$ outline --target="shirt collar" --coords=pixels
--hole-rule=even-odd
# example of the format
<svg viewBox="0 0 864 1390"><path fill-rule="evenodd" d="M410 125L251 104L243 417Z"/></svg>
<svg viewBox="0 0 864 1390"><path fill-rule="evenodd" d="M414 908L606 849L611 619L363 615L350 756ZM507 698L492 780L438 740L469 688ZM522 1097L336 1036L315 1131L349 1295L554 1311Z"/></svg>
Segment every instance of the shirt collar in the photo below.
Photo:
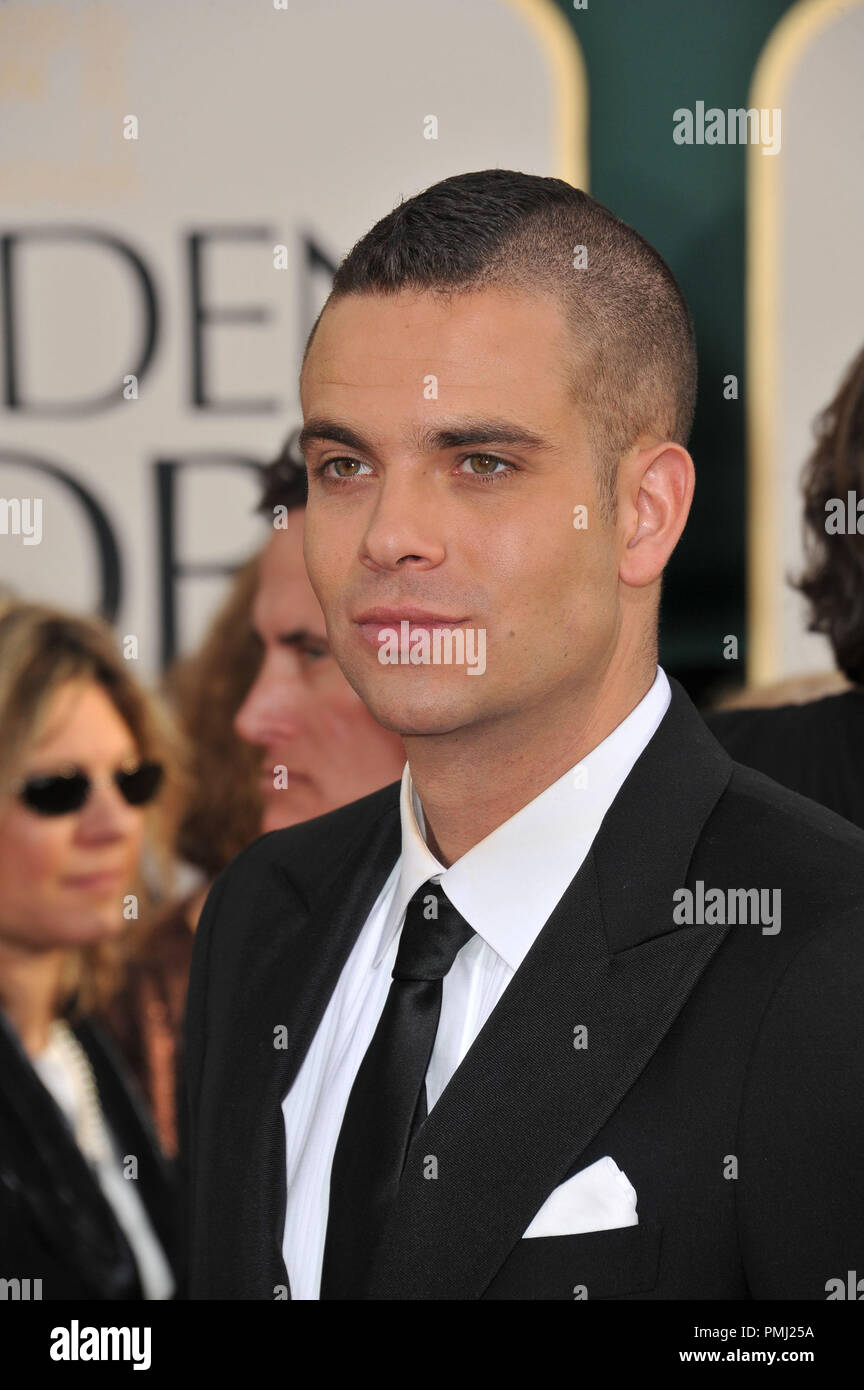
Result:
<svg viewBox="0 0 864 1390"><path fill-rule="evenodd" d="M373 964L378 966L401 924L410 899L430 879L438 880L452 903L481 938L515 971L583 862L604 817L633 766L661 722L672 697L668 679L659 665L651 688L621 724L576 765L446 869L426 844L424 818L407 762L403 771L400 793L401 847L398 883L384 922Z"/></svg>

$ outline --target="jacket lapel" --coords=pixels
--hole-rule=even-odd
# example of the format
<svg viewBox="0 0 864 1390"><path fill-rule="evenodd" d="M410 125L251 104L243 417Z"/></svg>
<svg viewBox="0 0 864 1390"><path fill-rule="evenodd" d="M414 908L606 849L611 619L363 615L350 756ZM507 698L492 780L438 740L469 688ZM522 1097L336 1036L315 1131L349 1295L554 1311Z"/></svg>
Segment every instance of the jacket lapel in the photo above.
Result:
<svg viewBox="0 0 864 1390"><path fill-rule="evenodd" d="M687 883L688 866L703 826L730 777L732 764L711 736L680 686L673 682L673 703L615 800L588 856L409 1149L403 1180L372 1275L369 1297L385 1299L478 1299L551 1191L563 1180L652 1057L726 933L726 926L676 928L672 920L673 892Z"/></svg>
<svg viewBox="0 0 864 1390"><path fill-rule="evenodd" d="M231 1298L273 1299L276 1287L291 1292L282 1254L286 1188L284 1121L280 1103L295 1079L350 951L400 852L400 831L397 784L391 801L373 824L367 824L349 848L327 846L343 855L326 892L309 910L300 899L296 884L276 865L271 883L258 886L261 929L256 934L256 950L231 1029L225 1030L218 1095L224 1101L214 1119L217 1137L209 1139L237 1157L236 1166L217 1165L225 1184L209 1199L220 1214L212 1278L223 1268ZM275 1029L284 1028L285 1046L274 1045ZM233 1098L229 1113L224 1106L225 1096ZM259 911L255 902L248 903L249 913Z"/></svg>

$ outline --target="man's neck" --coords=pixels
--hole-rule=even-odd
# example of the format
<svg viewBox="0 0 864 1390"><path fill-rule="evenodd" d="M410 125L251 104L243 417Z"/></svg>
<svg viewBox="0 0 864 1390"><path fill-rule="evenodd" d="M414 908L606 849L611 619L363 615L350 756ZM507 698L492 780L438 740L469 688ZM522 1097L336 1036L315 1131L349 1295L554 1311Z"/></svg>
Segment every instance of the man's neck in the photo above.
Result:
<svg viewBox="0 0 864 1390"><path fill-rule="evenodd" d="M617 728L648 693L657 674L654 660L628 682L606 682L580 700L569 694L559 707L548 704L534 710L520 712L518 718L464 728L447 735L404 738L413 785L422 806L428 846L444 866L451 865L581 761Z"/></svg>

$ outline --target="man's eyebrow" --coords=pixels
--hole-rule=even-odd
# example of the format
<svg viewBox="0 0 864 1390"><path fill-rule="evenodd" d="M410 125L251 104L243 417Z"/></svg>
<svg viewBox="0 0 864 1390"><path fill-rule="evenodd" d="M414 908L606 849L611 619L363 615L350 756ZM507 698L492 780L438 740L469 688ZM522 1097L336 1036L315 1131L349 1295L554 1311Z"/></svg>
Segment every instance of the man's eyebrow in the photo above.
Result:
<svg viewBox="0 0 864 1390"><path fill-rule="evenodd" d="M368 446L361 435L336 421L320 417L310 419L304 426L297 437L296 448L302 454L308 444L314 441L328 441L342 444L359 452L367 451Z"/></svg>
<svg viewBox="0 0 864 1390"><path fill-rule="evenodd" d="M493 418L471 419L450 422L442 426L422 426L413 432L412 442L419 453L433 453L455 448L489 444L511 445L538 451L552 451L556 446L535 432L506 420ZM302 453L308 444L314 441L338 443L361 452L371 452L371 445L359 433L338 421L321 418L312 418L305 424L298 437L297 446Z"/></svg>
<svg viewBox="0 0 864 1390"><path fill-rule="evenodd" d="M520 447L541 451L550 451L554 448L553 444L535 432L506 420L494 418L472 418L437 427L420 427L414 434L414 442L419 452L437 452L455 448L495 443Z"/></svg>

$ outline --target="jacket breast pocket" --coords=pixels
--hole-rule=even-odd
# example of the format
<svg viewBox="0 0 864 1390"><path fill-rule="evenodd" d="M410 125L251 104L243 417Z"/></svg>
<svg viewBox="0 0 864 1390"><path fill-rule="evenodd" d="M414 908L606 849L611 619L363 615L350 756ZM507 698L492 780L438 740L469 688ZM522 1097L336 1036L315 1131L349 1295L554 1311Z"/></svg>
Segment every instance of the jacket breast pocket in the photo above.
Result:
<svg viewBox="0 0 864 1390"><path fill-rule="evenodd" d="M659 1222L645 1222L637 1225L581 1234L520 1239L483 1295L484 1299L519 1300L540 1300L615 1299L652 1290L657 1284L662 1227Z"/></svg>

